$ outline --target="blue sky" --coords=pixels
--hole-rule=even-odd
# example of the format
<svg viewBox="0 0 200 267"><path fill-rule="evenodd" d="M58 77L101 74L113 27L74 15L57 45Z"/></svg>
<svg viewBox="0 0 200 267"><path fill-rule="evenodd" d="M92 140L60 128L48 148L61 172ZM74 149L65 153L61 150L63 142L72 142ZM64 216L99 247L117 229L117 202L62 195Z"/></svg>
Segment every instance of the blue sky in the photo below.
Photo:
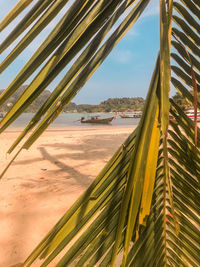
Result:
<svg viewBox="0 0 200 267"><path fill-rule="evenodd" d="M147 92L154 66L159 48L159 18L158 14L159 10L159 0L152 0L144 13L133 27L114 49L97 71L93 75L85 86L81 90L74 100L74 102L79 103L97 104L111 97L145 97ZM39 38L32 43L14 62L11 66L0 75L0 88L6 88L32 53L39 45L44 38L50 31L59 19L59 15L39 36ZM3 7L0 11L0 19L2 19L9 10L18 0L4 1L6 0L0 0L0 6ZM10 31L20 18L20 15L13 24L12 24L0 34L1 41ZM61 76L51 83L48 89L52 90L61 78ZM8 49L0 57L0 61L2 61L14 45ZM33 77L32 77L25 83L29 83ZM65 9L63 9L60 13L64 13Z"/></svg>

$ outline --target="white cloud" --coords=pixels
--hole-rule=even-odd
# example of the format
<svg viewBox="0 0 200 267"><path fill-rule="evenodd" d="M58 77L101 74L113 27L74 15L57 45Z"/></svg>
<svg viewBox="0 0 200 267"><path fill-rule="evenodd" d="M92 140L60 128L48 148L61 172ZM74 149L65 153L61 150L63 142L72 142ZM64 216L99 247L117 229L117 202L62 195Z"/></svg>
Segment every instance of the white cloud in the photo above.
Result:
<svg viewBox="0 0 200 267"><path fill-rule="evenodd" d="M140 34L136 31L135 27L133 27L127 32L126 36L137 36Z"/></svg>
<svg viewBox="0 0 200 267"><path fill-rule="evenodd" d="M130 62L132 60L133 56L132 52L131 51L126 49L127 50L123 49L124 50L120 49L114 49L110 56L110 59L115 62L122 64L126 64Z"/></svg>
<svg viewBox="0 0 200 267"><path fill-rule="evenodd" d="M146 8L143 14L143 17L154 16L159 14L159 1L157 0L151 0L147 7Z"/></svg>

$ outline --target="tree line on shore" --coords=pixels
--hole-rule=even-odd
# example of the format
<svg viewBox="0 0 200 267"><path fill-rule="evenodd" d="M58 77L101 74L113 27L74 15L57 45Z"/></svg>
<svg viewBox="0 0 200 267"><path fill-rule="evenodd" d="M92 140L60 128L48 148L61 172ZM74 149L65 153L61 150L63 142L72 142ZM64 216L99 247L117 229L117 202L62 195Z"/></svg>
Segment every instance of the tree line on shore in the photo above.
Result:
<svg viewBox="0 0 200 267"><path fill-rule="evenodd" d="M118 111L122 112L128 110L135 110L139 111L143 109L144 103L145 100L141 97L135 97L131 98L125 97L123 98L111 98L96 105L86 104L77 104L72 102L64 108L64 112L74 112L80 113L85 112L89 113L102 112L114 112ZM27 113L33 113L37 111L46 100L47 100L51 93L49 90L44 90L42 94L24 111ZM0 112L7 112L20 96L26 90L27 86L28 85L23 85L0 107ZM0 95L3 91L5 90L0 90Z"/></svg>
<svg viewBox="0 0 200 267"><path fill-rule="evenodd" d="M91 113L102 112L113 112L136 111L142 111L144 106L145 99L141 97L132 97L134 98L126 97L121 98L110 98L96 105L88 104L77 104L72 102L64 108L64 112L82 113L83 112ZM52 93L48 90L44 90L42 94L24 111L27 113L35 113ZM22 85L0 108L0 112L7 112L16 101L19 97L26 89L28 85ZM183 108L187 108L190 104L186 100L181 94L177 92L173 97L174 102L178 104ZM198 93L198 101L200 101L200 93ZM0 90L0 95L1 95L4 90Z"/></svg>

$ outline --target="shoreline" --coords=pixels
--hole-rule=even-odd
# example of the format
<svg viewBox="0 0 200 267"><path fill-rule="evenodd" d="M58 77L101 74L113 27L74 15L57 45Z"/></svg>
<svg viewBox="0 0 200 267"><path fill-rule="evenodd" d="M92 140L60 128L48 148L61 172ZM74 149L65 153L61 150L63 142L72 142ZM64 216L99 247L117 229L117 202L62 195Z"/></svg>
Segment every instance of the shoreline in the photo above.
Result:
<svg viewBox="0 0 200 267"><path fill-rule="evenodd" d="M107 131L120 130L124 131L129 130L133 130L138 126L136 125L104 125L106 126L103 125L99 126L83 126L85 127L79 126L60 127L59 128L55 127L49 127L49 128L45 130L44 134L47 132L69 132L73 131L77 132L84 131L84 132L89 131L102 131L109 130ZM23 128L19 128L15 127L17 128L5 129L7 130L3 131L1 135L5 133L19 133L23 131ZM34 131L32 130L29 132L31 133Z"/></svg>
<svg viewBox="0 0 200 267"><path fill-rule="evenodd" d="M113 125L105 124L100 125L96 124L92 124L92 126L84 126L76 126L60 127L50 127L45 131L54 130L60 130L62 131L70 129L76 130L77 129L81 130L84 129L88 130L97 129L103 129L120 128L118 129L125 128L130 128L135 127L139 124L131 125ZM3 132L7 131L20 130L18 131L25 129L22 127L12 127L14 128L7 129Z"/></svg>

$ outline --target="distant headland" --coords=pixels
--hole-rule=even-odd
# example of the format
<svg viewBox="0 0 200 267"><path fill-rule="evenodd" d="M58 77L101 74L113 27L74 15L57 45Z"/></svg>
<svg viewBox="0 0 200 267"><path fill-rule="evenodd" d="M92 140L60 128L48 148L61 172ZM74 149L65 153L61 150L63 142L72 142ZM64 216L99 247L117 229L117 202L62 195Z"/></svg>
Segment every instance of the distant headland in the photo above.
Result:
<svg viewBox="0 0 200 267"><path fill-rule="evenodd" d="M142 111L144 106L145 100L141 97L124 97L122 98L110 98L104 101L97 105L85 104L77 104L72 102L64 108L64 112L71 113L82 113L87 112L85 113L108 112L125 112ZM26 89L28 85L20 86L18 90L0 107L0 112L6 113L16 101ZM25 111L27 113L35 113L47 99L51 93L49 90L44 90L40 95ZM181 94L177 92L173 97L174 102L175 102L185 109L191 105L186 101ZM190 91L191 99L194 91ZM198 101L200 101L200 93L198 93ZM0 90L0 95L1 95L4 90Z"/></svg>
<svg viewBox="0 0 200 267"><path fill-rule="evenodd" d="M75 113L81 113L85 112L89 113L104 112L113 112L136 111L142 111L143 109L145 100L141 97L135 97L131 98L125 97L123 98L110 98L104 101L97 105L85 104L76 104L72 102L67 106L64 108L64 112ZM37 111L50 95L52 93L48 90L44 90L40 95L25 111L27 113L33 113L37 112ZM26 89L28 85L24 85L20 87L19 88L0 108L0 112L7 112L20 96ZM0 90L1 95L4 90Z"/></svg>

